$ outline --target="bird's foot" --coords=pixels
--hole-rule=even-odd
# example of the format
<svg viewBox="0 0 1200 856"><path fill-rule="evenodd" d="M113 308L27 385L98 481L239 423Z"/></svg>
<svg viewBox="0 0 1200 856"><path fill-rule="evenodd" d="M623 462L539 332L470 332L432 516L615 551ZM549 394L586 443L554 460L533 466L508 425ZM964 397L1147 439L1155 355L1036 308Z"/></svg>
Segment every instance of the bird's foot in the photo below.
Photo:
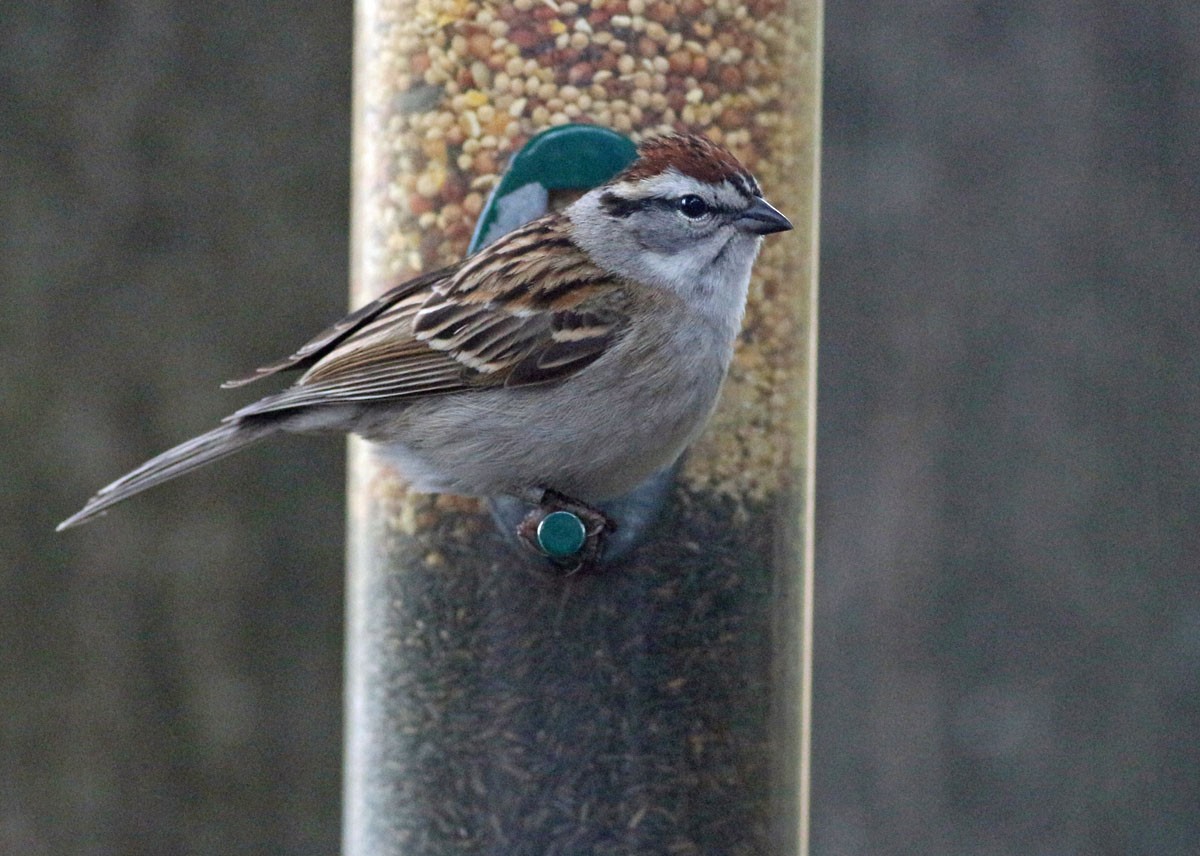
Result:
<svg viewBox="0 0 1200 856"><path fill-rule="evenodd" d="M564 575L590 571L600 562L607 537L617 529L617 524L600 510L547 488L543 493L537 506L529 512L517 527L517 535L521 542L534 551L548 559Z"/></svg>

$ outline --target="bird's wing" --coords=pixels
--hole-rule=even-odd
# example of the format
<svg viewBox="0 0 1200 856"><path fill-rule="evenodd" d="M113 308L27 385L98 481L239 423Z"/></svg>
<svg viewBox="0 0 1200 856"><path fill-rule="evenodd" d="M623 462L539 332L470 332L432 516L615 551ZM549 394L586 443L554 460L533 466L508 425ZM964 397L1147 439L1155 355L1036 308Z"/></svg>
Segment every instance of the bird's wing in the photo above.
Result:
<svg viewBox="0 0 1200 856"><path fill-rule="evenodd" d="M231 418L314 405L405 398L505 385L515 386L554 381L570 376L603 355L625 326L626 316L610 307L623 285L591 262L567 237L563 217L550 215L511 233L481 253L410 291L393 296L386 303L352 322L348 317L341 332L336 326L300 351L294 365L316 356L303 377L291 388L243 408Z"/></svg>

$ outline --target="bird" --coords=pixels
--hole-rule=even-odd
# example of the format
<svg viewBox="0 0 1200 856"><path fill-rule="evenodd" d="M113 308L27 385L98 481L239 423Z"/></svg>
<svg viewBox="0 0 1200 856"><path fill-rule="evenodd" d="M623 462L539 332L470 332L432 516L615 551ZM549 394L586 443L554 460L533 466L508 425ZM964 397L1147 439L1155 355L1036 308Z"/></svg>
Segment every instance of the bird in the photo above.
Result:
<svg viewBox="0 0 1200 856"><path fill-rule="evenodd" d="M587 525L587 548L579 566L595 562L615 525L596 505L624 494L680 457L708 422L728 371L742 322L753 264L766 235L793 229L788 219L765 200L757 180L728 149L699 134L675 133L644 139L629 167L566 207L528 222L456 264L411 278L342 318L285 358L222 385L228 389L286 373L301 373L291 386L232 412L220 425L151 459L97 492L80 511L58 524L59 531L87 522L135 494L281 433L353 433L373 442L416 491L479 497L515 497L533 508L517 533L532 546L531 525L554 509L576 512Z"/></svg>

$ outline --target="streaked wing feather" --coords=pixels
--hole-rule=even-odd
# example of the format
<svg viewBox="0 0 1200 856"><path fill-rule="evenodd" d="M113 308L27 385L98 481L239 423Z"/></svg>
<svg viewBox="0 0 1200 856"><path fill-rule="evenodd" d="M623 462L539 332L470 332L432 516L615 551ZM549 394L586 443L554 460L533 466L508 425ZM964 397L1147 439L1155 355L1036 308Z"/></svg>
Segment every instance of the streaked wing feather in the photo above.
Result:
<svg viewBox="0 0 1200 856"><path fill-rule="evenodd" d="M298 359L285 367L307 367L307 372L293 387L239 410L232 418L298 407L423 396L501 385L516 386L564 379L599 358L617 336L626 319L615 311L588 309L589 302L601 302L622 286L572 246L564 248L566 220L552 215L516 231L445 275L425 282L425 288L386 294L383 303L340 332L332 329L297 353Z"/></svg>
<svg viewBox="0 0 1200 856"><path fill-rule="evenodd" d="M617 334L623 319L617 316L599 313L579 313L568 312L555 314L551 337L538 348L525 356L514 365L506 380L507 387L547 382L575 373L593 362L605 353Z"/></svg>
<svg viewBox="0 0 1200 856"><path fill-rule="evenodd" d="M404 360L402 371L397 371L397 363L386 363L359 371L341 372L314 383L299 383L275 395L259 400L236 412L229 419L236 419L251 415L301 407L391 399L464 390L462 366L444 355L427 352L427 357Z"/></svg>

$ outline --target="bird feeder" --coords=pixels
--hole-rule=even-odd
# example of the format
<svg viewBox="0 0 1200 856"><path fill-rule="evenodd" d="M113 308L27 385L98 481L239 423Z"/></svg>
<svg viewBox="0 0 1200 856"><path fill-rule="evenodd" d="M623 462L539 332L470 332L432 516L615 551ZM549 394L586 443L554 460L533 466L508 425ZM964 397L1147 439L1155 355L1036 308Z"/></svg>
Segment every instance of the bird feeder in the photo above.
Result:
<svg viewBox="0 0 1200 856"><path fill-rule="evenodd" d="M741 340L716 415L676 470L653 479L614 516L628 533L597 570L579 575L548 574L512 537L512 506L414 493L368 444L352 441L350 476L345 821L345 854L538 853L806 853L817 154L820 7L810 0L688 0L684 2L517 0L360 0L357 6L352 297L361 304L404 279L452 263L549 206L609 178L632 158L631 141L674 129L702 133L732 149L798 229L767 241L755 271ZM571 520L558 519L546 533L545 552L571 551Z"/></svg>

